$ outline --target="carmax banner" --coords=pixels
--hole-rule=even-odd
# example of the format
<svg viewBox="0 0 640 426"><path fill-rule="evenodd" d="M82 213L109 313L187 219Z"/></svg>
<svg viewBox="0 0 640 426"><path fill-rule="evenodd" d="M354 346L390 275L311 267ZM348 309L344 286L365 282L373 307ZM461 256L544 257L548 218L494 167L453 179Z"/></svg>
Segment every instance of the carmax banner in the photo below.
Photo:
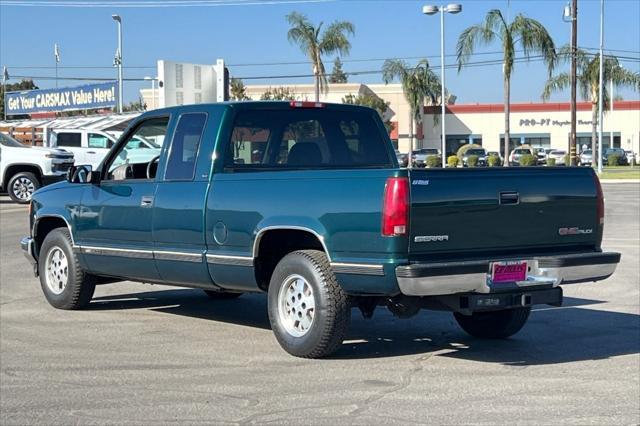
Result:
<svg viewBox="0 0 640 426"><path fill-rule="evenodd" d="M5 110L8 115L18 115L42 112L53 112L114 107L117 101L116 89L117 83L113 81L111 82L65 88L23 91L19 92L6 92L5 97Z"/></svg>

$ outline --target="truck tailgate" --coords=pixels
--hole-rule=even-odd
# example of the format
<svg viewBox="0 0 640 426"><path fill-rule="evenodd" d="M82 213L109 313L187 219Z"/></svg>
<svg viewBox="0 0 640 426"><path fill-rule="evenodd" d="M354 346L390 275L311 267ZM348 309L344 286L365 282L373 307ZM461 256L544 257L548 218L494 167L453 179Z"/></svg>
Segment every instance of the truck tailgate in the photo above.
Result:
<svg viewBox="0 0 640 426"><path fill-rule="evenodd" d="M589 168L540 168L511 167L501 168L413 169L410 172L411 194L409 255L411 260L424 260L450 257L473 257L487 255L515 255L553 250L564 251L572 250L581 251L599 249L602 232L597 213L597 193L594 172Z"/></svg>

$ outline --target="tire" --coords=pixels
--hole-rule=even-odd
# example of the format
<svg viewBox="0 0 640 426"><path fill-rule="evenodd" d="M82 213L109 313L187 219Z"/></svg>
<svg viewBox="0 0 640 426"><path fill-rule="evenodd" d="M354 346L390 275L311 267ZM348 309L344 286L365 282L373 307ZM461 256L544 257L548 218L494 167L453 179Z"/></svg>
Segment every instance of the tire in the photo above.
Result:
<svg viewBox="0 0 640 426"><path fill-rule="evenodd" d="M229 292L219 291L203 290L205 294L211 298L216 300L233 299L240 297L243 293L239 293Z"/></svg>
<svg viewBox="0 0 640 426"><path fill-rule="evenodd" d="M80 266L76 255L73 251L71 237L67 228L56 228L47 235L39 252L38 270L42 289L46 299L55 308L67 310L73 310L80 309L88 305L94 293L96 282L95 277L84 272Z"/></svg>
<svg viewBox="0 0 640 426"><path fill-rule="evenodd" d="M280 260L271 277L268 293L268 313L274 335L283 349L292 355L304 358L322 358L334 353L342 344L350 322L350 302L347 295L337 282L325 253L314 250L304 250L290 253ZM288 302L291 296L293 302Z"/></svg>
<svg viewBox="0 0 640 426"><path fill-rule="evenodd" d="M519 308L488 312L477 312L469 316L458 313L454 313L455 319L463 330L472 336L480 338L499 339L510 337L520 331L525 324L529 316L531 308L529 307Z"/></svg>
<svg viewBox="0 0 640 426"><path fill-rule="evenodd" d="M13 201L21 204L25 204L30 202L33 194L41 185L35 174L28 172L20 172L12 176L7 185L7 191L10 197Z"/></svg>

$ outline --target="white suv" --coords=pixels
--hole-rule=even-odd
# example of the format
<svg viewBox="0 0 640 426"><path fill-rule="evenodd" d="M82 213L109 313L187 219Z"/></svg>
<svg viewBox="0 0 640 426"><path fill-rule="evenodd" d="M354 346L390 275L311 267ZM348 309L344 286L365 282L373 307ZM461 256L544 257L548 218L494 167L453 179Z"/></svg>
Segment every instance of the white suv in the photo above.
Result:
<svg viewBox="0 0 640 426"><path fill-rule="evenodd" d="M32 194L40 187L64 179L68 170L74 163L74 155L66 150L26 146L5 134L0 133L0 188L6 191L13 201L20 203L28 203L31 199Z"/></svg>

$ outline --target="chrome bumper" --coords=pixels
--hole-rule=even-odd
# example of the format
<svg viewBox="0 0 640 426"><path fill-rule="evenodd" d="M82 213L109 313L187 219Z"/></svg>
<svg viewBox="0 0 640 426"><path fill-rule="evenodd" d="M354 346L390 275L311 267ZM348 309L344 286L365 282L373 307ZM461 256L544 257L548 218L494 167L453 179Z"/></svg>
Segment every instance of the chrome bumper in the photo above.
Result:
<svg viewBox="0 0 640 426"><path fill-rule="evenodd" d="M35 244L34 240L30 237L23 237L20 243L23 253L29 262L35 267L37 264L37 260L35 256Z"/></svg>
<svg viewBox="0 0 640 426"><path fill-rule="evenodd" d="M396 276L401 293L410 296L430 296L463 293L487 293L536 287L556 287L561 284L567 284L585 282L593 282L605 279L613 274L620 259L620 253L591 253L517 259L500 259L437 263L416 263L396 267ZM528 266L527 279L522 281L494 285L491 281L490 266L492 262L505 260L526 260Z"/></svg>

